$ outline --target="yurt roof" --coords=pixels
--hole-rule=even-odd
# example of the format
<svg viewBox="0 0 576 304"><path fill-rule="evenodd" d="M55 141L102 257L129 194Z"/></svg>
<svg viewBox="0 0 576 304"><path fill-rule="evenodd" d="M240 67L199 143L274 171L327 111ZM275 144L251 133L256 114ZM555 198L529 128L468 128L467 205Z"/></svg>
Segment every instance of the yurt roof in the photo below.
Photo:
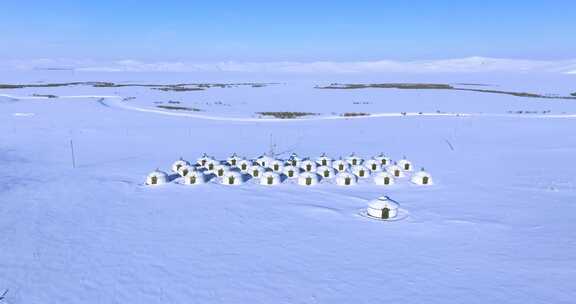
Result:
<svg viewBox="0 0 576 304"><path fill-rule="evenodd" d="M169 175L165 172L158 169L157 169L155 170L148 175L149 177L154 176L165 176L165 177Z"/></svg>
<svg viewBox="0 0 576 304"><path fill-rule="evenodd" d="M385 208L392 209L398 209L399 205L399 204L393 201L388 198L383 196L371 201L369 204L369 208L379 210L381 210Z"/></svg>

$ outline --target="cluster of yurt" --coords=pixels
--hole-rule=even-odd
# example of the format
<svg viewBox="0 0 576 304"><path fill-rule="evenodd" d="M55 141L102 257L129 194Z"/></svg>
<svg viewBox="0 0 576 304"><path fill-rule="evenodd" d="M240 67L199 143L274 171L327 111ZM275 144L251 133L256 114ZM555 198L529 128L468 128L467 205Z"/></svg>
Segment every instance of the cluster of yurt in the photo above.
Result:
<svg viewBox="0 0 576 304"><path fill-rule="evenodd" d="M395 162L382 153L371 158L365 159L353 153L349 156L335 159L323 154L315 158L302 158L293 153L287 160L265 154L255 158L246 158L233 154L224 160L219 160L206 154L202 155L194 162L190 162L181 158L171 165L172 176L158 169L147 175L146 185L160 185L180 177L185 185L196 185L214 181L224 185L240 185L251 180L259 184L267 186L273 186L285 183L294 183L304 186L313 186L321 183L330 183L340 186L353 186L359 183L371 182L376 185L383 186L389 186L394 184L400 179L406 179L417 185L432 185L431 175L423 169L414 173L413 164L405 158Z"/></svg>

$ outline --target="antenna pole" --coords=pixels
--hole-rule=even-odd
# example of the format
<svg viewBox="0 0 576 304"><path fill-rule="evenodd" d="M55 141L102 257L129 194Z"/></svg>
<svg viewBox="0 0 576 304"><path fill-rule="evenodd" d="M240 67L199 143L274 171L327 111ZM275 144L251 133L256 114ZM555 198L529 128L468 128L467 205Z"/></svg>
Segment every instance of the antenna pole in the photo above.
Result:
<svg viewBox="0 0 576 304"><path fill-rule="evenodd" d="M72 164L72 168L76 168L75 152L74 149L73 141L71 138L70 142L71 156Z"/></svg>

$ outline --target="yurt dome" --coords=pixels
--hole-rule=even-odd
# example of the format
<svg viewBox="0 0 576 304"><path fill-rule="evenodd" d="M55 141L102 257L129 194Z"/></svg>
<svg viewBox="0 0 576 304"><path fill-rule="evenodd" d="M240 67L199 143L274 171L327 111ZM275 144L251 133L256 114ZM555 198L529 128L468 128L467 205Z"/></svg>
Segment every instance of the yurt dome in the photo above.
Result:
<svg viewBox="0 0 576 304"><path fill-rule="evenodd" d="M227 163L231 166L238 166L240 161L244 159L240 157L235 153L233 153L229 158L228 156Z"/></svg>
<svg viewBox="0 0 576 304"><path fill-rule="evenodd" d="M412 163L404 158L405 159L401 159L403 160L398 161L398 165L402 170L407 171L412 171L413 168Z"/></svg>
<svg viewBox="0 0 576 304"><path fill-rule="evenodd" d="M273 185L277 185L281 183L281 178L279 174L274 172L268 171L269 172L264 172L260 178L260 184L263 185L269 185L269 186Z"/></svg>
<svg viewBox="0 0 576 304"><path fill-rule="evenodd" d="M237 163L237 167L243 172L248 172L248 171L253 165L253 163L252 162L248 160L242 159Z"/></svg>
<svg viewBox="0 0 576 304"><path fill-rule="evenodd" d="M362 165L356 165L358 166L353 166L352 169L353 174L360 178L366 178L370 177L371 172L370 171L368 168Z"/></svg>
<svg viewBox="0 0 576 304"><path fill-rule="evenodd" d="M319 180L318 176L316 173L312 172L304 172L298 175L298 184L304 186L313 186L318 184Z"/></svg>
<svg viewBox="0 0 576 304"><path fill-rule="evenodd" d="M228 185L239 185L243 183L243 178L241 174L241 173L233 171L228 171L224 173L224 174L221 178L221 184Z"/></svg>
<svg viewBox="0 0 576 304"><path fill-rule="evenodd" d="M288 160L286 162L287 165L296 166L294 167L299 167L300 165L301 159L297 154L293 153L292 153Z"/></svg>
<svg viewBox="0 0 576 304"><path fill-rule="evenodd" d="M391 166L390 166L386 168L386 171L393 175L396 178L400 177L404 177L404 173L402 169L397 165L396 164Z"/></svg>
<svg viewBox="0 0 576 304"><path fill-rule="evenodd" d="M209 161L214 160L214 158L210 156L208 156L205 152L199 159L198 157L197 164L201 166L206 166L206 163Z"/></svg>
<svg viewBox="0 0 576 304"><path fill-rule="evenodd" d="M346 159L349 164L349 165L354 166L361 165L363 161L364 160L360 157L359 157L353 153L351 155L346 158Z"/></svg>
<svg viewBox="0 0 576 304"><path fill-rule="evenodd" d="M348 172L341 172L336 175L336 184L342 186L349 186L356 185L357 183L357 179L356 175L353 174Z"/></svg>
<svg viewBox="0 0 576 304"><path fill-rule="evenodd" d="M204 184L206 179L204 174L202 172L196 171L192 171L184 177L184 184L191 185Z"/></svg>
<svg viewBox="0 0 576 304"><path fill-rule="evenodd" d="M419 185L432 185L433 183L431 175L423 169L422 170L416 173L412 176L411 181L412 182Z"/></svg>
<svg viewBox="0 0 576 304"><path fill-rule="evenodd" d="M220 165L216 165L212 171L216 176L220 177L224 176L225 173L231 170L230 166L222 164L218 164Z"/></svg>
<svg viewBox="0 0 576 304"><path fill-rule="evenodd" d="M220 162L216 160L213 159L209 159L205 162L204 167L209 171L214 171L216 167L216 166L220 165Z"/></svg>
<svg viewBox="0 0 576 304"><path fill-rule="evenodd" d="M156 170L149 174L146 179L146 184L149 185L159 185L167 183L168 179L168 175L164 172L157 169Z"/></svg>
<svg viewBox="0 0 576 304"><path fill-rule="evenodd" d="M382 219L386 219L395 218L398 214L399 205L395 202L386 197L379 197L379 198L370 202L367 209L367 214L372 217Z"/></svg>
<svg viewBox="0 0 576 304"><path fill-rule="evenodd" d="M257 165L255 165L251 167L250 168L248 171L249 174L254 177L257 178L261 177L264 172L266 172L265 168L261 167Z"/></svg>
<svg viewBox="0 0 576 304"><path fill-rule="evenodd" d="M332 164L332 159L329 157L324 153L319 157L318 157L316 161L319 167L320 166L326 166L330 167Z"/></svg>
<svg viewBox="0 0 576 304"><path fill-rule="evenodd" d="M291 179L293 178L297 178L300 173L301 172L299 167L291 166L293 165L287 165L289 166L285 166L283 170L284 175Z"/></svg>
<svg viewBox="0 0 576 304"><path fill-rule="evenodd" d="M190 164L189 162L180 158L180 159L176 161L172 164L171 168L173 172L178 172L179 168L183 166L189 166Z"/></svg>
<svg viewBox="0 0 576 304"><path fill-rule="evenodd" d="M282 172L284 167L284 165L283 161L279 160L275 160L271 162L270 163L268 167L269 168L273 170L271 171L278 172Z"/></svg>
<svg viewBox="0 0 576 304"><path fill-rule="evenodd" d="M328 166L321 166L316 169L316 173L322 177L324 179L328 179L333 178L336 174L335 170L332 168Z"/></svg>
<svg viewBox="0 0 576 304"><path fill-rule="evenodd" d="M384 154L385 153L380 153L380 154L372 158L375 160L379 162L380 162L381 165L386 166L391 164L391 159Z"/></svg>
<svg viewBox="0 0 576 304"><path fill-rule="evenodd" d="M373 179L375 184L378 185L386 186L391 185L395 183L394 177L391 173L387 172L383 171L385 172L378 172L373 175Z"/></svg>
<svg viewBox="0 0 576 304"><path fill-rule="evenodd" d="M349 169L350 165L349 166L348 162L341 159L337 160L332 163L332 167L337 171L339 172L343 172Z"/></svg>
<svg viewBox="0 0 576 304"><path fill-rule="evenodd" d="M274 161L275 159L268 156L264 154L256 159L256 163L263 167L268 167L270 163Z"/></svg>
<svg viewBox="0 0 576 304"><path fill-rule="evenodd" d="M189 174L189 173L197 170L196 167L187 165L183 165L185 166L180 166L178 170L177 171L178 174L183 177Z"/></svg>
<svg viewBox="0 0 576 304"><path fill-rule="evenodd" d="M316 163L314 161L307 159L308 160L303 160L300 165L301 168L306 172L315 172L317 167Z"/></svg>
<svg viewBox="0 0 576 304"><path fill-rule="evenodd" d="M365 166L372 171L381 171L382 169L382 165L380 161L374 159L370 159L365 162L364 165Z"/></svg>

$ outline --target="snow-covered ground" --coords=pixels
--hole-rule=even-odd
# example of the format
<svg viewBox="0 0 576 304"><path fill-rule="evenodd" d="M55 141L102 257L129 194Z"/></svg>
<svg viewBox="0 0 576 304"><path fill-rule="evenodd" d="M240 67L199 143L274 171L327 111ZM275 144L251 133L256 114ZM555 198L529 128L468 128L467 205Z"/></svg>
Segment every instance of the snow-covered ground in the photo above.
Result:
<svg viewBox="0 0 576 304"><path fill-rule="evenodd" d="M178 74L79 73L74 75L39 73L23 75L2 74L0 83L49 81L182 82L278 82L266 87L211 88L204 91L164 92L143 88L96 88L85 86L0 90L0 115L0 294L7 289L5 303L486 303L573 303L576 293L573 282L576 278L576 133L576 100L551 100L472 92L386 89L318 90L315 84L371 82L486 83L500 89L567 95L576 91L574 75L544 75L432 74L338 79L305 77L285 80L274 77L255 79ZM334 157L355 153L367 157L383 152L398 160L404 155L433 174L435 185L422 188L404 181L386 189L367 182L349 188L327 183L305 188L291 183L269 188L252 183L233 188L213 183L191 187L174 182L158 187L143 186L145 176L157 167L166 170L179 156L193 161L205 152L223 159L234 152L252 158L268 150L272 140L285 158L291 152L315 157L325 152ZM404 220L391 222L374 221L359 215L369 201L381 195L393 197L409 215ZM264 111L301 111L321 114L302 120L263 120L254 113ZM203 110L184 117L164 114L181 112L156 108L171 101ZM387 115L350 119L322 119L347 112L362 112ZM450 116L396 115L401 112L432 113L460 113ZM34 94L54 94L61 98L28 99ZM75 147L76 169L71 167L70 140ZM539 114L513 114L509 112L537 110ZM199 119L195 114L221 119Z"/></svg>

